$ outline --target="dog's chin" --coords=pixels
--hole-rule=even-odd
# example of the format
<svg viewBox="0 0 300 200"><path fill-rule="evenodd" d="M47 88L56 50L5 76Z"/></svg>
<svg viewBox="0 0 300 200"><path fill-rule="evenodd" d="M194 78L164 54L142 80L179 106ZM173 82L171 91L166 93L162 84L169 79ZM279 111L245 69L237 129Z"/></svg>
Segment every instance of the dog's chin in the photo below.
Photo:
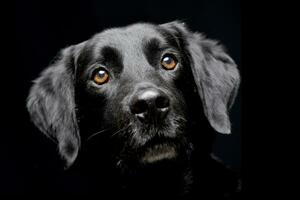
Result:
<svg viewBox="0 0 300 200"><path fill-rule="evenodd" d="M130 143L125 143L125 151L122 152L129 152L125 158L129 163L140 165L144 167L148 165L151 166L162 163L162 164L173 163L179 161L185 157L186 138L182 134L181 130L183 130L183 123L182 126L166 126L162 128L160 127L153 127L141 129L137 128L130 132L134 132L133 136L130 141Z"/></svg>
<svg viewBox="0 0 300 200"><path fill-rule="evenodd" d="M171 160L175 160L178 154L176 149L173 145L167 144L155 144L155 145L148 147L147 147L139 161L143 164L151 164L156 163L160 161Z"/></svg>

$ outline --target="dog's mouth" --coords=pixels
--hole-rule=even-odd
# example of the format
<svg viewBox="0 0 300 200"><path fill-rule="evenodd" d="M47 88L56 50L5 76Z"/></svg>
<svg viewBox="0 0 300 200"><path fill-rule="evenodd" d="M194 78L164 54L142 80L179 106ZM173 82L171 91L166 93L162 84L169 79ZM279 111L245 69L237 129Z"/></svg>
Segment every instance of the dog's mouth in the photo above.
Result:
<svg viewBox="0 0 300 200"><path fill-rule="evenodd" d="M182 139L178 138L159 137L155 137L140 148L136 149L139 155L139 162L143 164L152 164L157 163L161 161L175 161L179 156L180 158L180 151L182 144Z"/></svg>
<svg viewBox="0 0 300 200"><path fill-rule="evenodd" d="M150 163L149 164L157 162L163 160L171 160L177 157L177 151L174 145L166 144L168 143L165 143L161 144L156 144L152 146L146 148L146 149L140 160L142 163L146 164Z"/></svg>
<svg viewBox="0 0 300 200"><path fill-rule="evenodd" d="M148 164L161 163L163 164L168 163L176 163L185 157L185 150L187 143L187 139L183 133L184 127L184 123L179 120L176 120L176 122L170 122L170 124L163 123L160 127L154 126L134 127L128 130L129 141L126 137L125 145L121 153L122 159L136 164L144 166ZM148 166L154 166L153 164Z"/></svg>

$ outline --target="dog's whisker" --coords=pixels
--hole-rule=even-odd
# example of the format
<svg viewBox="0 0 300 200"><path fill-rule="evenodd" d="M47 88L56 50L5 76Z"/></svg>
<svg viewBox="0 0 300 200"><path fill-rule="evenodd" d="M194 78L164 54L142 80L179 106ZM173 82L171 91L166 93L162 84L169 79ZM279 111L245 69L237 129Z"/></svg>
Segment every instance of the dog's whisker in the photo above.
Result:
<svg viewBox="0 0 300 200"><path fill-rule="evenodd" d="M129 128L130 125L126 126L125 127L120 129L111 135L111 137L113 137L119 133L123 131L124 131Z"/></svg>
<svg viewBox="0 0 300 200"><path fill-rule="evenodd" d="M95 136L106 132L107 131L111 130L113 128L107 128L103 130L102 130L92 134L92 135L88 137L87 141L94 137Z"/></svg>

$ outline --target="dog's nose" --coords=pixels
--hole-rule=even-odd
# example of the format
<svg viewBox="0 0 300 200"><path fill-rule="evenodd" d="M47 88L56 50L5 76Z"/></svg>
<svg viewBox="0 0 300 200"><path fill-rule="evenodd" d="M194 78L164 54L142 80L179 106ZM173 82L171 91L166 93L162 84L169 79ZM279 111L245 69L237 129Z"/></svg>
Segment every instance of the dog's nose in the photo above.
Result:
<svg viewBox="0 0 300 200"><path fill-rule="evenodd" d="M135 115L141 122L149 122L149 120L160 120L164 119L168 112L169 111L170 101L167 95L161 91L156 89L147 89L137 93L133 98L131 102L130 107L131 113Z"/></svg>

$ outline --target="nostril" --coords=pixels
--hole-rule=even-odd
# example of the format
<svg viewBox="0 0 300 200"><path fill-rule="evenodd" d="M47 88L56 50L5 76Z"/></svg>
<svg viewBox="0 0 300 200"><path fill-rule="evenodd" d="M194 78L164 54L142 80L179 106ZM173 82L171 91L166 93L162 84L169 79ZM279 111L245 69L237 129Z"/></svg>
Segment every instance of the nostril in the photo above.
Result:
<svg viewBox="0 0 300 200"><path fill-rule="evenodd" d="M130 107L132 113L135 114L140 114L146 112L147 112L148 108L148 105L146 101L142 100L137 100L139 101L134 102Z"/></svg>
<svg viewBox="0 0 300 200"><path fill-rule="evenodd" d="M159 109L164 109L169 107L170 103L168 98L164 96L158 96L155 101L156 107Z"/></svg>

